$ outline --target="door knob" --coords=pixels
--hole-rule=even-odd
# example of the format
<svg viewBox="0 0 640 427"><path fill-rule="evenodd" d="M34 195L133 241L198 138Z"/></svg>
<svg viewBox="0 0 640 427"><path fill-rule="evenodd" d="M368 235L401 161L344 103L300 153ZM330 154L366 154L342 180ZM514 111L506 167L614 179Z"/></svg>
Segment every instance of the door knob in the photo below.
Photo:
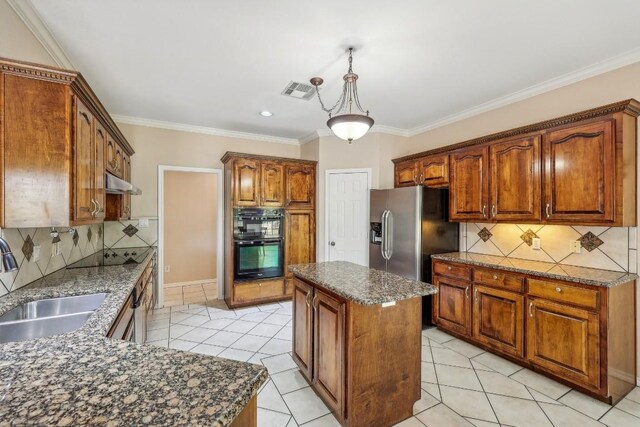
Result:
<svg viewBox="0 0 640 427"><path fill-rule="evenodd" d="M328 244L330 244L330 246L335 246L335 241L332 241Z"/></svg>

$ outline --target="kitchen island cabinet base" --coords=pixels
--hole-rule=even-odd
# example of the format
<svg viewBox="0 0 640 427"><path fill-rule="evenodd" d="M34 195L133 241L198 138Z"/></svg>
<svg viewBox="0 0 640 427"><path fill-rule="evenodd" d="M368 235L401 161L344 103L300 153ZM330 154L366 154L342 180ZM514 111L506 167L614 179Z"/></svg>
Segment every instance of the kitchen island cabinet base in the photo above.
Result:
<svg viewBox="0 0 640 427"><path fill-rule="evenodd" d="M233 421L230 427L257 427L257 395L254 395L250 400L247 405Z"/></svg>
<svg viewBox="0 0 640 427"><path fill-rule="evenodd" d="M320 396L343 426L390 426L412 416L414 403L420 399L421 331L422 297L417 297L388 304L365 305L347 300L316 284L296 277L294 281L293 328L293 357L316 393Z"/></svg>

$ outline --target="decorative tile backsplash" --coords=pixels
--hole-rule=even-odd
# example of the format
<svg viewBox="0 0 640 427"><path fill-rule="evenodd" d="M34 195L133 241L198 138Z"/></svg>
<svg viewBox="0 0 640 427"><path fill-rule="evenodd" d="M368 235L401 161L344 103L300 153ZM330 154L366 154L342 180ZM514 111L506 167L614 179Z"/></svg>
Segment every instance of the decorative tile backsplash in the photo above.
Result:
<svg viewBox="0 0 640 427"><path fill-rule="evenodd" d="M12 272L0 272L0 296L17 289L44 276L52 273L98 251L103 249L103 237L102 224L88 226L81 226L73 228L70 233L68 228L57 228L58 236L52 237L50 228L3 229L1 234L8 242L16 259L19 269ZM53 249L52 243L57 241L61 242L61 253L52 257Z"/></svg>
<svg viewBox="0 0 640 427"><path fill-rule="evenodd" d="M636 227L612 227L508 224L461 223L461 250L478 253L588 267L610 270L636 272L637 231ZM571 241L580 241L581 253L572 253L571 248ZM533 238L540 238L540 250L534 249Z"/></svg>
<svg viewBox="0 0 640 427"><path fill-rule="evenodd" d="M158 222L157 218L148 218L148 227L141 227L139 218L127 221L110 221L104 223L105 231L104 244L106 248L121 248L136 247L157 246L158 234Z"/></svg>

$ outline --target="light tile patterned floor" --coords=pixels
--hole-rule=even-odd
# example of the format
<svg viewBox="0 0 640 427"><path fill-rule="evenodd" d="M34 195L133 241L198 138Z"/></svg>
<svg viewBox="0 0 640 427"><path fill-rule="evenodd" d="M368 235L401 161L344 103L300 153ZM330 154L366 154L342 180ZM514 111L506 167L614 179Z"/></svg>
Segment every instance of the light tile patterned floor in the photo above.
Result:
<svg viewBox="0 0 640 427"><path fill-rule="evenodd" d="M202 303L203 305L208 301L215 301L217 297L217 287L216 283L205 283L203 284L177 286L165 285L164 290L164 297L165 307L176 306L180 306L186 304L193 304Z"/></svg>
<svg viewBox="0 0 640 427"><path fill-rule="evenodd" d="M600 426L625 427L640 426L640 388L636 388L614 408L531 371L433 328L423 331L422 362L422 397L414 406L414 416L397 425L404 427L497 426L539 427L548 426ZM287 302L229 311L224 304L216 300L210 300L205 304L194 304L171 307L155 311L148 330L149 344L263 364L269 369L270 378L260 391L258 397L258 425L262 427L322 427L339 426L337 421L305 381L291 358L291 303Z"/></svg>

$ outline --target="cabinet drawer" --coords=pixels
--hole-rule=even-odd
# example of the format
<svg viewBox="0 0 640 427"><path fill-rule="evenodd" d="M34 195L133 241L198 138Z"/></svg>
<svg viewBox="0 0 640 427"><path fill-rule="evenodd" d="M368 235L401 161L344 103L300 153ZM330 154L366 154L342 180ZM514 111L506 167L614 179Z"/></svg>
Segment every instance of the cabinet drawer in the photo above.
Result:
<svg viewBox="0 0 640 427"><path fill-rule="evenodd" d="M436 262L433 267L433 270L435 274L466 280L471 280L471 268L468 266L459 264L455 264Z"/></svg>
<svg viewBox="0 0 640 427"><path fill-rule="evenodd" d="M542 298L563 302L574 305L595 309L599 309L599 294L597 290L586 289L559 282L552 282L535 279L528 279L528 283L529 287L528 291L529 295L536 296Z"/></svg>
<svg viewBox="0 0 640 427"><path fill-rule="evenodd" d="M257 300L280 297L284 295L284 286L283 279L278 279L276 280L266 280L253 282L239 283L234 283L234 302L247 302Z"/></svg>
<svg viewBox="0 0 640 427"><path fill-rule="evenodd" d="M522 292L523 288L524 278L518 275L506 273L496 270L485 269L479 268L475 268L473 275L475 284L476 283L507 289L517 292Z"/></svg>

